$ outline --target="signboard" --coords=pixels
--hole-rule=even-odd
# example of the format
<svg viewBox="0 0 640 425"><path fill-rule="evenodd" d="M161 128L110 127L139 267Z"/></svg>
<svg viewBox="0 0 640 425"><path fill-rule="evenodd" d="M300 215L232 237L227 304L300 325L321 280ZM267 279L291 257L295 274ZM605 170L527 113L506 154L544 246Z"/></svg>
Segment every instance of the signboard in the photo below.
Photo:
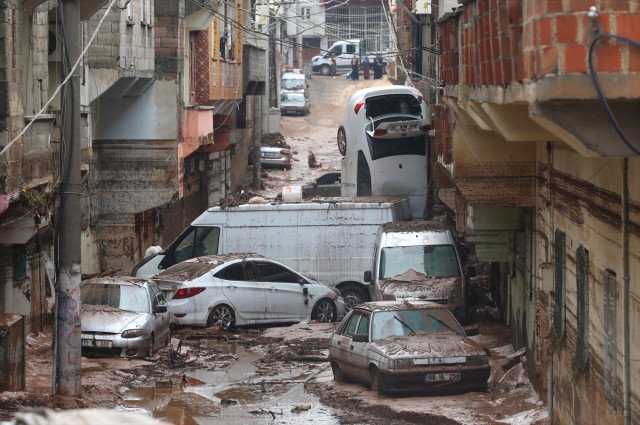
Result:
<svg viewBox="0 0 640 425"><path fill-rule="evenodd" d="M431 0L416 0L415 3L415 14L431 14L432 12Z"/></svg>

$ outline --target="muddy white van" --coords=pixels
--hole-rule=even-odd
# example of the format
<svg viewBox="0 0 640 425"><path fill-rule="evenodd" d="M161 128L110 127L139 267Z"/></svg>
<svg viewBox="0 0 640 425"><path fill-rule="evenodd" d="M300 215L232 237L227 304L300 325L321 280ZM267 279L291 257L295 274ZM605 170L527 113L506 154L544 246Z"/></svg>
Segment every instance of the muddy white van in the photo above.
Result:
<svg viewBox="0 0 640 425"><path fill-rule="evenodd" d="M132 274L139 277L150 277L177 263L190 258L207 255L244 252L255 252L280 262L314 279L339 289L348 308L370 299L369 283L363 280L364 271L369 269L373 260L374 246L378 230L383 223L410 219L411 215L408 198L378 197L348 199L337 198L299 203L246 204L228 208L212 207L196 218L188 228L162 252L146 258L135 267Z"/></svg>
<svg viewBox="0 0 640 425"><path fill-rule="evenodd" d="M465 321L467 314L467 298L466 283L461 260L453 234L443 220L434 221L413 221L398 223L388 223L382 226L378 235L375 247L373 271L365 273L364 280L372 282L373 298L377 300L421 300L437 302L446 305L456 316L459 320Z"/></svg>

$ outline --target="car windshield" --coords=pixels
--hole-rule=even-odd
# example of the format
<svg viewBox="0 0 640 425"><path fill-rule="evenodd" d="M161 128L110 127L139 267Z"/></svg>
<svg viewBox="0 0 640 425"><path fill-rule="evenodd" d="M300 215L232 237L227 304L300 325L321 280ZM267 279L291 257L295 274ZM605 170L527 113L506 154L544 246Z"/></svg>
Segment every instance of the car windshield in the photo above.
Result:
<svg viewBox="0 0 640 425"><path fill-rule="evenodd" d="M379 274L380 279L391 278L402 274L412 269L429 277L456 277L460 276L460 271L455 251L453 245L429 245L427 246L404 246L383 248L381 253Z"/></svg>
<svg viewBox="0 0 640 425"><path fill-rule="evenodd" d="M304 79L282 79L281 81L281 85L282 89L289 90L293 90L304 89L305 87L305 83Z"/></svg>
<svg viewBox="0 0 640 425"><path fill-rule="evenodd" d="M108 306L120 309L141 313L150 313L149 299L145 287L129 285L99 284L82 285L81 292L81 301L83 304Z"/></svg>
<svg viewBox="0 0 640 425"><path fill-rule="evenodd" d="M305 101L304 94L300 93L282 93L281 100L283 102L303 102Z"/></svg>
<svg viewBox="0 0 640 425"><path fill-rule="evenodd" d="M415 309L383 311L376 312L372 315L371 330L372 341L392 336L403 336L415 334L430 334L442 332L452 332L464 336L465 334L462 328L448 310L444 309L433 308L431 309Z"/></svg>

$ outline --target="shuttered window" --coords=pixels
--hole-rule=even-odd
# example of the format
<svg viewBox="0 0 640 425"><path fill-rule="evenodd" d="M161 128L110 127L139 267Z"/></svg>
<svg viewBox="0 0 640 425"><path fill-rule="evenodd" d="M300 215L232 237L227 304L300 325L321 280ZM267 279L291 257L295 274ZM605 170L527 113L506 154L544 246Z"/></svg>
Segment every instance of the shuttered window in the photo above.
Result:
<svg viewBox="0 0 640 425"><path fill-rule="evenodd" d="M588 296L589 276L589 251L582 246L576 250L576 283L577 323L576 346L575 365L579 368L585 367L588 361L589 337L589 300Z"/></svg>
<svg viewBox="0 0 640 425"><path fill-rule="evenodd" d="M566 238L565 233L557 229L555 233L554 260L554 321L555 333L558 338L564 337L566 310L565 312L566 298Z"/></svg>
<svg viewBox="0 0 640 425"><path fill-rule="evenodd" d="M617 287L616 273L610 270L606 270L603 274L604 296L604 313L603 317L604 337L604 390L607 401L612 405L616 405L616 395L618 387L617 372L616 312L617 296L618 292Z"/></svg>

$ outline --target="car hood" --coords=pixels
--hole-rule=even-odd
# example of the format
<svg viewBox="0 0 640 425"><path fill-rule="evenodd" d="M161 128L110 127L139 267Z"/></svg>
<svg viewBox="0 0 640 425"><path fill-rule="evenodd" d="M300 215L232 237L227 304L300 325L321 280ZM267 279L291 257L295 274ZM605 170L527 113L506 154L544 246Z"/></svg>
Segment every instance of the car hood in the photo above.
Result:
<svg viewBox="0 0 640 425"><path fill-rule="evenodd" d="M452 332L443 332L435 334L421 334L406 336L397 336L389 337L377 340L370 343L370 349L390 358L408 358L471 356L487 355L479 344L467 337L461 336Z"/></svg>
<svg viewBox="0 0 640 425"><path fill-rule="evenodd" d="M378 283L380 293L384 299L401 299L406 298L428 300L448 300L451 293L455 291L459 291L463 280L459 277L429 277L410 268L406 273L389 278L380 280Z"/></svg>
<svg viewBox="0 0 640 425"><path fill-rule="evenodd" d="M145 313L138 313L102 305L82 305L81 310L81 326L82 332L97 332L120 333L126 329L138 328L143 326L149 315Z"/></svg>

